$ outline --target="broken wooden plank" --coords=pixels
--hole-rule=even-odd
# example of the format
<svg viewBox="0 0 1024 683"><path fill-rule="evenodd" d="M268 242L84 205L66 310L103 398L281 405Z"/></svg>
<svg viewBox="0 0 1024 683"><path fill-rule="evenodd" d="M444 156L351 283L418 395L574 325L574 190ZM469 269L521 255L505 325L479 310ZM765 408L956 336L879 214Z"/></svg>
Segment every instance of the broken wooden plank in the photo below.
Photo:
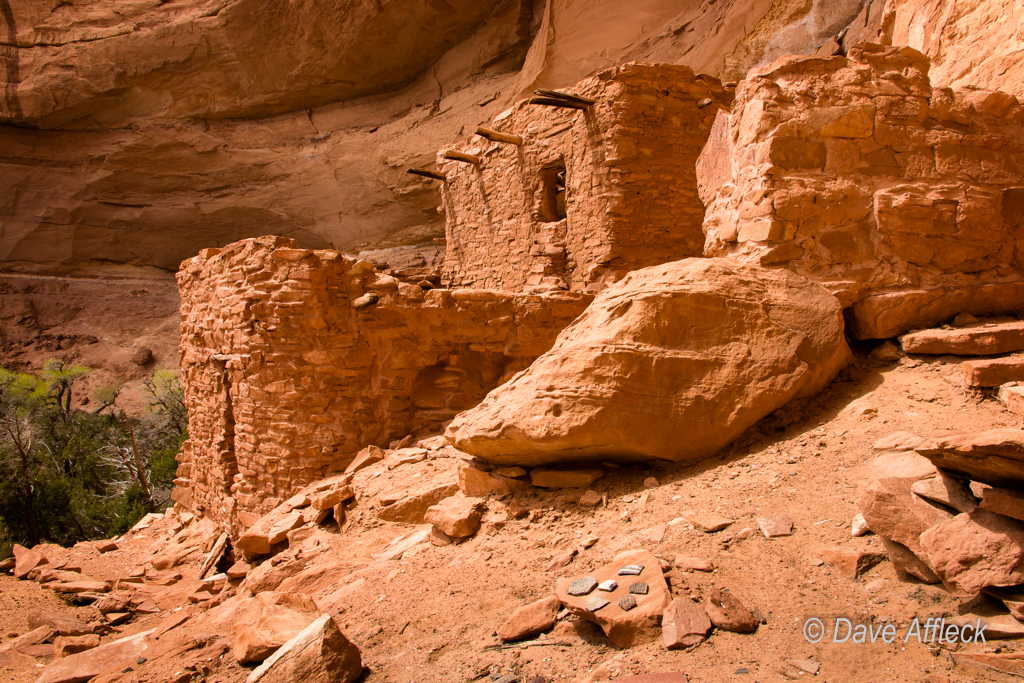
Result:
<svg viewBox="0 0 1024 683"><path fill-rule="evenodd" d="M213 546L211 550L204 560L203 564L198 575L198 579L204 579L211 569L224 553L228 539L228 533L222 532Z"/></svg>

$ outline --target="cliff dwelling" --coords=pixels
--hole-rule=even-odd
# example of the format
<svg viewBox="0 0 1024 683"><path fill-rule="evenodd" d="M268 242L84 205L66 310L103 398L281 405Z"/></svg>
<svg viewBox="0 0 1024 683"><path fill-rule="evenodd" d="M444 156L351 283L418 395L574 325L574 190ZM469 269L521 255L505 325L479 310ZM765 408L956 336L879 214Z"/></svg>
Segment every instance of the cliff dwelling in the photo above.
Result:
<svg viewBox="0 0 1024 683"><path fill-rule="evenodd" d="M0 1L0 415L0 678L16 683L692 683L715 681L1004 683L1024 673L1024 1L932 0L503 1L341 0L337 3L201 0L143 3Z"/></svg>

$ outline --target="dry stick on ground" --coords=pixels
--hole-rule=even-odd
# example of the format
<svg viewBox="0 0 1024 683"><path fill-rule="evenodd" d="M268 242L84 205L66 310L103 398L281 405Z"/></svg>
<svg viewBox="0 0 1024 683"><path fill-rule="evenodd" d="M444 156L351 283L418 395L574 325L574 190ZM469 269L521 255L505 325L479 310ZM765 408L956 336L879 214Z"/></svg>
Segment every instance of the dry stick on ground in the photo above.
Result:
<svg viewBox="0 0 1024 683"><path fill-rule="evenodd" d="M228 536L226 532L221 534L213 546L210 552L205 559L198 575L198 579L204 579L209 571L213 567L223 554L227 544Z"/></svg>

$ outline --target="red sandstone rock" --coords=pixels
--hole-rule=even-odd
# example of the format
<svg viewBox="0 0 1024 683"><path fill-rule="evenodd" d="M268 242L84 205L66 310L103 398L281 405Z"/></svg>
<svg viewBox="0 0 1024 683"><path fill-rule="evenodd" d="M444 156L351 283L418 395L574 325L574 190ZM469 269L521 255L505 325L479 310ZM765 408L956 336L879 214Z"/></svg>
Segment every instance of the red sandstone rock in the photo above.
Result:
<svg viewBox="0 0 1024 683"><path fill-rule="evenodd" d="M552 595L516 609L498 631L499 638L504 642L509 642L527 639L549 630L554 627L556 615L561 608L561 603L557 596Z"/></svg>
<svg viewBox="0 0 1024 683"><path fill-rule="evenodd" d="M384 459L385 455L384 451L376 446L370 445L359 452L355 458L347 467L345 471L346 474L354 473Z"/></svg>
<svg viewBox="0 0 1024 683"><path fill-rule="evenodd" d="M961 595L974 594L987 586L1013 586L1024 582L1024 523L980 509L973 512L961 514L924 532L920 540L928 563L950 591Z"/></svg>
<svg viewBox="0 0 1024 683"><path fill-rule="evenodd" d="M880 562L886 559L885 554L838 546L820 547L815 553L827 563L836 566L847 578L854 580Z"/></svg>
<svg viewBox="0 0 1024 683"><path fill-rule="evenodd" d="M146 652L146 640L153 630L149 630L101 645L83 652L58 659L45 668L35 683L82 683L106 671L120 666L122 669L130 663L134 664L135 660Z"/></svg>
<svg viewBox="0 0 1024 683"><path fill-rule="evenodd" d="M607 580L614 580L618 587L609 593L596 588L585 596L571 596L567 592L574 579L566 579L558 582L556 592L560 601L570 611L580 617L599 625L612 642L623 648L657 639L661 636L660 620L671 599L669 591L658 559L648 551L633 550L620 553L611 562L588 575L600 583ZM648 594L633 595L638 605L627 611L620 607L619 601L629 595L629 587L638 581L648 585ZM626 565L642 565L644 570L638 575L619 575L619 570ZM608 604L595 611L587 608L589 598L607 600Z"/></svg>
<svg viewBox="0 0 1024 683"><path fill-rule="evenodd" d="M970 490L969 482L949 475L940 469L936 476L924 478L912 484L911 491L918 496L940 503L961 512L969 512L978 507L978 502Z"/></svg>
<svg viewBox="0 0 1024 683"><path fill-rule="evenodd" d="M710 561L704 558L688 556L677 555L672 566L682 571L693 571L710 572L714 570L714 564Z"/></svg>
<svg viewBox="0 0 1024 683"><path fill-rule="evenodd" d="M732 524L734 520L725 517L716 513L697 513L692 515L688 518L695 528L705 533L713 533L724 529Z"/></svg>
<svg viewBox="0 0 1024 683"><path fill-rule="evenodd" d="M777 537L788 536L792 534L793 523L788 515L780 515L768 518L758 518L757 523L765 538L773 538Z"/></svg>
<svg viewBox="0 0 1024 683"><path fill-rule="evenodd" d="M981 509L995 513L1018 520L1024 521L1024 493L1015 490L993 487L984 489L980 505ZM961 510L966 513L971 510Z"/></svg>
<svg viewBox="0 0 1024 683"><path fill-rule="evenodd" d="M17 578L22 579L26 578L31 571L40 566L48 564L48 560L43 553L41 547L37 547L30 549L25 548L15 543L12 548L15 560L14 575Z"/></svg>
<svg viewBox="0 0 1024 683"><path fill-rule="evenodd" d="M572 548L553 557L545 568L545 571L550 572L556 571L569 565L577 555L579 551L575 548Z"/></svg>
<svg viewBox="0 0 1024 683"><path fill-rule="evenodd" d="M59 658L79 653L99 646L100 642L100 637L95 634L88 634L80 636L70 636L66 637L62 636L56 638L53 643L53 651L54 657Z"/></svg>
<svg viewBox="0 0 1024 683"><path fill-rule="evenodd" d="M458 492L459 488L456 483L440 483L416 490L402 492L406 494L399 500L381 509L377 516L385 521L400 522L411 524L421 524L429 508L434 505Z"/></svg>
<svg viewBox="0 0 1024 683"><path fill-rule="evenodd" d="M485 505L485 500L460 496L451 496L428 508L424 516L424 521L433 525L447 536L455 538L467 538L475 534L479 527Z"/></svg>
<svg viewBox="0 0 1024 683"><path fill-rule="evenodd" d="M880 537L889 559L897 573L902 578L912 576L928 584L938 584L941 580L925 562L904 545L888 539L884 537Z"/></svg>
<svg viewBox="0 0 1024 683"><path fill-rule="evenodd" d="M347 639L329 614L324 614L283 645L250 674L245 683L292 683L297 680L306 683L351 683L363 675L363 668L358 648Z"/></svg>
<svg viewBox="0 0 1024 683"><path fill-rule="evenodd" d="M249 564L241 561L237 561L226 571L227 577L234 579L245 578L251 568Z"/></svg>
<svg viewBox="0 0 1024 683"><path fill-rule="evenodd" d="M849 360L839 302L821 287L789 272L746 265L730 259L692 259L634 271L601 294L587 310L562 332L554 348L510 382L491 392L480 405L457 416L445 434L458 449L493 463L528 466L602 458L691 461L711 455L764 416L796 397L818 393ZM675 427L684 424L687 437L681 440ZM676 325L665 321L691 321Z"/></svg>
<svg viewBox="0 0 1024 683"><path fill-rule="evenodd" d="M1017 415L1024 416L1024 386L1011 384L1001 386L998 391L998 400L1009 410Z"/></svg>
<svg viewBox="0 0 1024 683"><path fill-rule="evenodd" d="M712 628L712 624L706 612L697 604L686 598L675 598L664 612L662 623L664 645L668 650L683 649L695 646L703 641Z"/></svg>
<svg viewBox="0 0 1024 683"><path fill-rule="evenodd" d="M286 580L298 574L308 566L311 560L307 557L290 557L280 562L275 563L271 561L265 562L248 572L244 584L251 592L259 594L268 591L275 591Z"/></svg>
<svg viewBox="0 0 1024 683"><path fill-rule="evenodd" d="M35 629L45 627L51 628L63 636L79 636L88 634L92 631L84 622L61 613L41 611L33 611L28 613L27 617L28 629Z"/></svg>
<svg viewBox="0 0 1024 683"><path fill-rule="evenodd" d="M112 540L103 540L96 542L95 546L98 552L103 553L111 552L117 550L118 546L116 542Z"/></svg>
<svg viewBox="0 0 1024 683"><path fill-rule="evenodd" d="M1015 355L1002 358L971 360L964 362L962 366L965 380L969 386L985 388L994 387L1011 382L1024 380L1024 356Z"/></svg>
<svg viewBox="0 0 1024 683"><path fill-rule="evenodd" d="M704 601L704 609L713 624L719 629L742 633L751 633L757 630L758 620L740 601L736 596L729 592L712 587Z"/></svg>
<svg viewBox="0 0 1024 683"><path fill-rule="evenodd" d="M531 489L530 484L514 479L510 479L497 474L479 469L463 461L459 463L458 469L459 487L460 491L469 497L483 497L527 491Z"/></svg>
<svg viewBox="0 0 1024 683"><path fill-rule="evenodd" d="M932 527L951 519L952 515L940 507L912 493L913 484L925 478L937 476L937 469L928 459L914 453L885 453L872 461L870 468L870 480L857 502L868 526L875 534L904 545L914 554L924 559L924 553L920 541L921 534Z"/></svg>
<svg viewBox="0 0 1024 683"><path fill-rule="evenodd" d="M293 638L315 620L314 615L293 610L283 606L270 603L259 603L260 610L247 610L242 619L231 628L232 653L237 661L243 664L263 661L285 643Z"/></svg>
<svg viewBox="0 0 1024 683"><path fill-rule="evenodd" d="M955 329L932 329L913 332L900 337L900 343L904 351L912 353L942 355L946 354L961 355L995 355L1024 350L1024 322L983 324Z"/></svg>
<svg viewBox="0 0 1024 683"><path fill-rule="evenodd" d="M967 478L997 486L1015 485L1024 487L1024 431L1016 429L993 429L985 432L953 435L928 441L916 449L919 454L929 459L938 467Z"/></svg>
<svg viewBox="0 0 1024 683"><path fill-rule="evenodd" d="M590 486L604 475L604 471L598 469L580 470L565 470L542 468L530 470L530 477L532 485L543 488L585 488Z"/></svg>

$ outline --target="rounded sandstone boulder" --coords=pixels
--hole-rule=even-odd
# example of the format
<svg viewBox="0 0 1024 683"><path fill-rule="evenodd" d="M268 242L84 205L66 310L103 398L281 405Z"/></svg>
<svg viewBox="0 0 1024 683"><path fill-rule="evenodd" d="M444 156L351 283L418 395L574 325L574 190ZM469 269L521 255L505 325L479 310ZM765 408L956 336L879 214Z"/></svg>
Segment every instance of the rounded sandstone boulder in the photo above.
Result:
<svg viewBox="0 0 1024 683"><path fill-rule="evenodd" d="M823 287L787 270L766 268L726 258L681 260L635 271L597 297L588 309L560 334L554 346L524 372L491 392L480 405L456 416L445 435L458 449L494 464L530 466L595 459L696 461L715 453L759 420L794 399L813 395L823 389L850 360L839 301Z"/></svg>

